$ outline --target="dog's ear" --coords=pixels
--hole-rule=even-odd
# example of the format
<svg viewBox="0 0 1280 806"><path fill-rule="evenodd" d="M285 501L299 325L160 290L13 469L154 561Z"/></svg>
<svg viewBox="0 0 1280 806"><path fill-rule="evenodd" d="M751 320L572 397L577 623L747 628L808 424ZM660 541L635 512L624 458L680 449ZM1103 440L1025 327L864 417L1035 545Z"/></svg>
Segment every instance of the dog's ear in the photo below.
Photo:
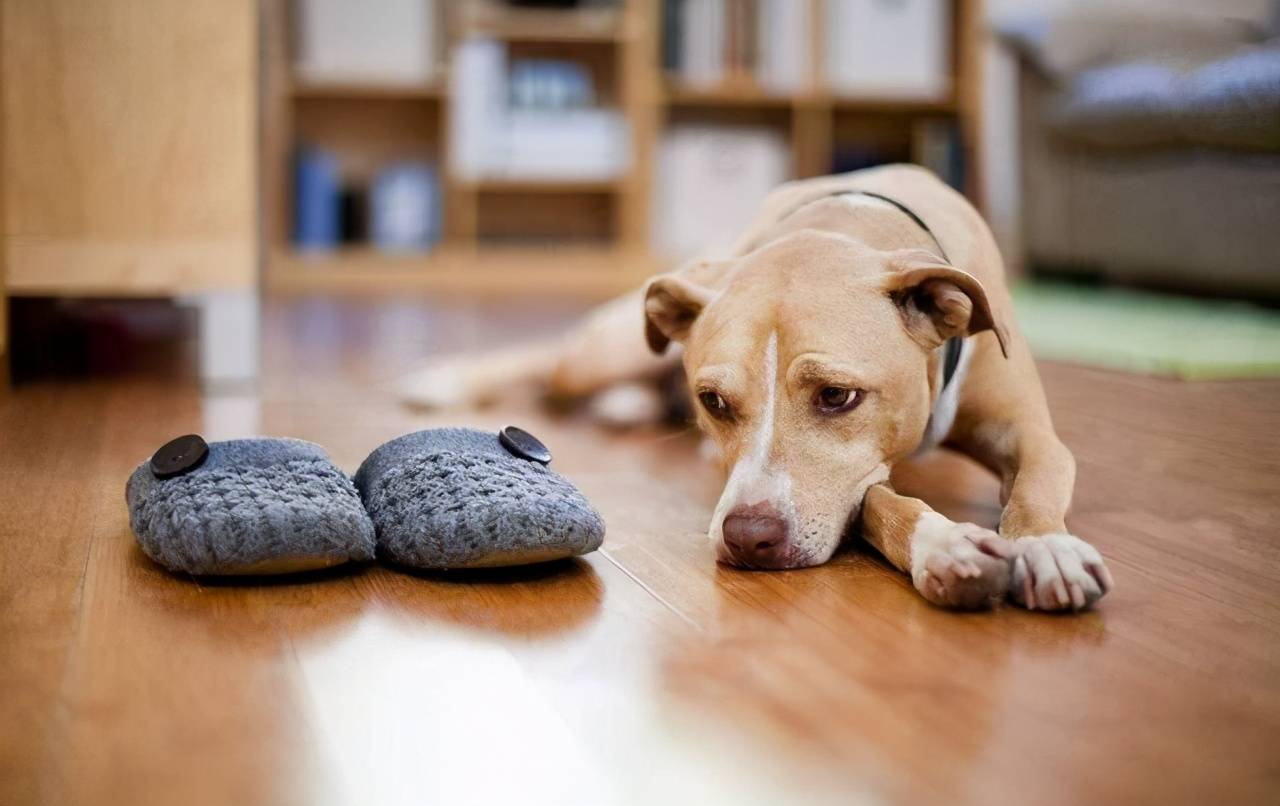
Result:
<svg viewBox="0 0 1280 806"><path fill-rule="evenodd" d="M653 278L646 287L644 299L646 341L655 354L662 354L671 341L682 342L687 336L693 322L713 297L712 290L696 283L678 273L670 273Z"/></svg>
<svg viewBox="0 0 1280 806"><path fill-rule="evenodd" d="M917 248L891 253L887 291L900 308L908 330L914 338L929 347L939 346L949 338L974 334L987 330L994 332L1004 356L1008 358L1008 334L1002 324L995 319L984 289L977 278L948 264L930 252Z"/></svg>

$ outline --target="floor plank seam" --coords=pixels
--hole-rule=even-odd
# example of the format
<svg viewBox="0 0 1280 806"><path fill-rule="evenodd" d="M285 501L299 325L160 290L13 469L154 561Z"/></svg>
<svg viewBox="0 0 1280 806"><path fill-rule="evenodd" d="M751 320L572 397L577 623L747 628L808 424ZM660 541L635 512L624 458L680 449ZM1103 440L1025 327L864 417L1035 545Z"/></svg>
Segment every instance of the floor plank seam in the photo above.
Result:
<svg viewBox="0 0 1280 806"><path fill-rule="evenodd" d="M625 567L605 549L601 549L600 554L626 576L663 606L691 626L702 632L703 628L690 617L660 595L650 586Z"/></svg>

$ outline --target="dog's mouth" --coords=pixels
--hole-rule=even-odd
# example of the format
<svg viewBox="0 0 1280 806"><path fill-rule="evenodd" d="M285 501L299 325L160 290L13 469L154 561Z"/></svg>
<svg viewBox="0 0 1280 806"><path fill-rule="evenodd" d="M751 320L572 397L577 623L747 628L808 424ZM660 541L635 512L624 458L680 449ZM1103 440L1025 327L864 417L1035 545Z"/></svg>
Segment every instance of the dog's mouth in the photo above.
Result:
<svg viewBox="0 0 1280 806"><path fill-rule="evenodd" d="M840 526L833 524L832 533L808 533L797 535L794 517L789 524L788 535L784 544L772 549L762 548L767 544L759 543L751 549L734 543L740 538L728 538L722 534L716 535L716 559L718 563L739 569L760 571L789 570L811 567L824 564L861 534L863 501L860 497L851 507Z"/></svg>
<svg viewBox="0 0 1280 806"><path fill-rule="evenodd" d="M842 531L838 548L846 547L849 543L857 539L860 535L862 531L862 501L852 507L852 509L845 521L845 525Z"/></svg>
<svg viewBox="0 0 1280 806"><path fill-rule="evenodd" d="M815 553L793 543L775 555L747 557L736 551L732 546L722 542L718 552L717 560L723 564L742 569L763 571L776 570L792 570L825 564L830 558L818 560ZM857 538L861 532L861 502L852 508L846 519L835 546L831 553L832 556Z"/></svg>
<svg viewBox="0 0 1280 806"><path fill-rule="evenodd" d="M717 561L726 565L745 570L763 571L786 570L807 567L815 564L811 558L800 552L793 549L774 557L749 559L736 553L731 548L727 547L718 552Z"/></svg>

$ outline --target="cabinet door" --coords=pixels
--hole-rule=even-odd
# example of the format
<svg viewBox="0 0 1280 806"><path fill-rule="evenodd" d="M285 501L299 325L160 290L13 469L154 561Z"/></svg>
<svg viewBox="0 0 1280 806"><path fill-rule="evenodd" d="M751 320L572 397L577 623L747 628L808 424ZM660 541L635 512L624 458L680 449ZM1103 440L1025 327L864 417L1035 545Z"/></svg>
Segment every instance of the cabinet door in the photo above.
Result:
<svg viewBox="0 0 1280 806"><path fill-rule="evenodd" d="M3 4L3 251L10 294L70 294L171 295L223 289L250 289L257 279L257 3L252 0L0 0Z"/></svg>

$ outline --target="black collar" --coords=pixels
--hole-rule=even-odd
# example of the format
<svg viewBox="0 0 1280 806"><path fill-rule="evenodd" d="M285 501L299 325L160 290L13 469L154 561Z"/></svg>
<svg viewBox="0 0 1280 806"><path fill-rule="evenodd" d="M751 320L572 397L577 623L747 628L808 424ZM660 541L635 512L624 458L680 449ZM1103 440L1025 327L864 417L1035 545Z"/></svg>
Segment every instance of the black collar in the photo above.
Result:
<svg viewBox="0 0 1280 806"><path fill-rule="evenodd" d="M882 201L892 206L907 216L932 239L937 248L939 257L945 262L950 262L940 241L937 236L921 217L904 204L890 197L874 192L854 189L837 191L829 194L802 202L794 206L778 219L779 223L808 205L826 198L831 198L850 195L861 195Z"/></svg>

